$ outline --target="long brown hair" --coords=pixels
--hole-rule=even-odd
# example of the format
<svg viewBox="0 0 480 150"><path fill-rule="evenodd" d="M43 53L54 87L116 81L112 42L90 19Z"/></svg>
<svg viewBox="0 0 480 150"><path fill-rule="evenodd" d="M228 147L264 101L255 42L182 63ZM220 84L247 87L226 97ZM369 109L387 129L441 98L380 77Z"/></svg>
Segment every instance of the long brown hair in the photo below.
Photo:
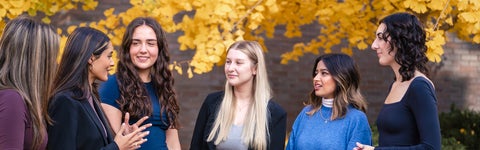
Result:
<svg viewBox="0 0 480 150"><path fill-rule="evenodd" d="M177 128L178 125L177 116L179 112L179 107L177 103L176 94L173 86L174 84L174 80L171 72L168 67L170 59L165 32L157 21L152 18L144 17L140 17L135 19L128 25L122 41L122 44L119 53L119 60L117 68L117 82L119 86L120 93L120 97L117 101L122 112L129 112L132 118L140 118L146 115L149 116L152 114L153 110L147 91L131 59L130 52L130 47L132 43L132 37L135 29L140 26L145 25L150 27L155 31L156 35L159 54L156 61L150 70L153 86L161 106L160 116L165 115L167 116L170 128ZM162 113L166 110L166 114Z"/></svg>
<svg viewBox="0 0 480 150"><path fill-rule="evenodd" d="M56 67L56 59L59 48L59 37L53 28L43 23L35 21L33 19L22 16L12 20L7 23L0 40L0 89L14 89L21 95L26 105L28 114L31 120L33 135L32 147L29 149L39 149L47 134L44 130L46 127L46 121L50 120L47 111L47 100L49 96Z"/></svg>
<svg viewBox="0 0 480 150"><path fill-rule="evenodd" d="M356 108L366 113L367 105L360 91L359 85L360 81L360 76L356 65L351 57L347 55L343 54L326 54L318 57L315 62L312 74L314 78L316 75L316 69L319 62L322 61L334 79L336 86L334 93L333 107L332 111L331 120L344 117L347 113L348 105L351 105ZM310 98L306 104L311 105L313 109L306 114L313 115L317 111L319 111L319 109L322 104L322 97L316 96L314 89L310 94Z"/></svg>

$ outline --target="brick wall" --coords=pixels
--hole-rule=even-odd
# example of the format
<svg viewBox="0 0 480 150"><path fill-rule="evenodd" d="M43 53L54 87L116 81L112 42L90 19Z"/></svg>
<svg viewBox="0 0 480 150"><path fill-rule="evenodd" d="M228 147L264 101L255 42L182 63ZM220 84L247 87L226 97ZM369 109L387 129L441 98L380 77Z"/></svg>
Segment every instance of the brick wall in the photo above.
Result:
<svg viewBox="0 0 480 150"><path fill-rule="evenodd" d="M437 70L431 77L436 86L437 96L439 100L439 105L441 110L448 110L451 103L453 103L464 108L480 111L480 80L478 77L480 74L480 44L471 44L460 40L453 34L448 34L449 39L448 43L444 46L445 51L443 61L438 65L432 68L432 70Z"/></svg>
<svg viewBox="0 0 480 150"><path fill-rule="evenodd" d="M438 106L441 111L447 111L452 102L461 107L480 111L480 79L476 77L480 75L480 45L467 43L458 39L454 35L449 34L450 41L444 46L445 52L443 60L440 64L432 64L431 78L435 85L438 98ZM303 107L302 103L311 89L311 69L316 56L309 54L301 58L300 62L291 62L287 65L280 65L281 54L291 50L294 43L309 40L317 35L319 27L315 25L302 27L304 34L303 38L293 39L284 38L281 33L282 28L278 28L280 32L275 34L275 38L265 40L268 51L266 58L269 76L274 93L274 100L279 103L288 113L287 126L288 132L296 116ZM180 119L182 127L179 132L183 149L188 149L196 118L200 107L206 95L215 91L222 90L225 82L222 65L214 68L211 72L200 75L195 75L191 80L184 75L175 74L175 85L181 110ZM369 104L368 115L370 122L373 123L386 96L388 87L393 78L393 73L390 68L379 66L377 57L371 49L361 51L355 50L353 57L356 61L359 67L362 79L361 84L361 89ZM115 7L117 12L129 8L128 0L119 1L100 1L98 9L92 12L72 11L63 13L56 16L57 19L53 19L53 23L61 27L97 20L102 18L105 8ZM167 34L172 60L179 61L191 59L195 51L180 51L176 38L182 34L177 32Z"/></svg>
<svg viewBox="0 0 480 150"><path fill-rule="evenodd" d="M450 36L453 40L448 43L444 46L445 52L442 63L436 64L431 63L431 71L430 76L435 85L438 101L438 106L440 111L449 111L450 104L454 103L458 106L469 109L480 110L480 79L476 77L480 75L480 49L479 45L473 45L454 38L454 36ZM306 100L308 92L311 90L311 79L310 75L314 59L318 56L310 55L305 56L298 62L291 62L287 65L280 65L280 55L285 52L291 50L293 43L298 41L281 37L271 39L267 39L266 44L269 51L266 55L267 64L270 81L274 91L274 99L282 105L288 112L287 126L288 132L296 116L303 107L302 101ZM218 90L222 90L225 79L222 66L215 68L212 72L201 75L196 75L193 79L189 79L184 76L176 75L176 89L179 96L179 102L181 106L181 122L184 126L180 131L182 145L187 146L189 142L197 114L203 100L208 93ZM393 79L393 71L388 67L381 67L378 63L377 55L370 49L362 51L355 51L353 57L359 66L361 77L361 89L369 104L368 115L370 122L373 124L386 96L388 88ZM316 34L306 34L302 40L307 41L308 37L312 37ZM315 26L309 26L305 30L315 30ZM171 49L176 49L172 45Z"/></svg>

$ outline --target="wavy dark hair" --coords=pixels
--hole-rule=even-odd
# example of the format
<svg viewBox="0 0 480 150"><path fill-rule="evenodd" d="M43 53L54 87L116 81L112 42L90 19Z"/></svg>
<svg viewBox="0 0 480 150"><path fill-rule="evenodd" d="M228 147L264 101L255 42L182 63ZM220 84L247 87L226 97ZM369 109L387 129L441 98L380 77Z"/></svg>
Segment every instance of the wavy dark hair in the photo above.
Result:
<svg viewBox="0 0 480 150"><path fill-rule="evenodd" d="M353 59L349 56L345 54L326 54L318 57L315 61L312 74L313 79L317 74L316 70L319 62L322 61L325 65L327 69L335 81L336 87L334 93L333 107L332 112L331 119L334 120L338 118L342 118L347 114L348 105L352 105L354 107L366 113L367 105L360 91L360 75ZM313 115L317 111L319 111L319 109L322 104L322 97L315 95L315 91L313 89L310 94L310 98L306 104L311 105L313 109L306 114Z"/></svg>
<svg viewBox="0 0 480 150"><path fill-rule="evenodd" d="M89 64L88 62L91 57L99 58L103 51L105 51L108 47L110 40L107 35L100 31L89 27L79 27L72 32L68 37L57 73L56 74L54 82L53 93L57 93L68 90L77 89L82 90L81 94L77 95L76 99L85 99L90 95L95 97L94 100L99 100L98 95L97 84L93 83L92 87L90 87L88 79L89 71Z"/></svg>
<svg viewBox="0 0 480 150"><path fill-rule="evenodd" d="M426 42L426 34L424 28L422 24L416 16L408 13L395 13L384 18L378 23L380 24L382 23L386 25L386 29L383 33L382 38L390 44L390 49L389 53L393 51L396 48L395 60L400 66L399 72L402 77L402 81L407 81L414 77L415 70L418 70L424 74L428 75L428 69L426 66L428 59L426 55L427 48L425 44Z"/></svg>
<svg viewBox="0 0 480 150"><path fill-rule="evenodd" d="M130 47L133 41L132 37L135 29L140 26L145 25L153 29L156 34L158 49L158 56L156 61L150 70L153 86L159 99L161 106L160 116L167 115L170 128L176 128L178 125L177 116L179 112L179 107L177 103L176 94L174 88L174 79L171 72L168 67L170 59L165 32L157 21L152 18L146 17L138 17L131 22L128 26L123 37L122 43L119 54L119 60L117 68L117 82L119 86L120 93L120 97L117 101L122 112L129 112L132 118L138 119L146 115L149 116L152 114L153 110L148 94L143 82L140 78L136 68L131 59L130 52ZM166 110L166 114L162 113Z"/></svg>

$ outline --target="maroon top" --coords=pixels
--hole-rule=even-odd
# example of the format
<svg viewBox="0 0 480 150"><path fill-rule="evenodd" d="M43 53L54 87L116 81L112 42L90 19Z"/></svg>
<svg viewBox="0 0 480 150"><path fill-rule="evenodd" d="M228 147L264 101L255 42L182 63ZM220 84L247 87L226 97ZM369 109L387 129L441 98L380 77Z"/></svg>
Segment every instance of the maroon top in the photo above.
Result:
<svg viewBox="0 0 480 150"><path fill-rule="evenodd" d="M5 89L0 91L0 150L12 150L31 149L33 138L32 133L33 135L32 123L30 117L30 115L27 110L27 107L21 95L16 91L12 89ZM45 139L42 143L40 149L46 149L47 141L46 136ZM46 133L46 129L43 129L45 133Z"/></svg>

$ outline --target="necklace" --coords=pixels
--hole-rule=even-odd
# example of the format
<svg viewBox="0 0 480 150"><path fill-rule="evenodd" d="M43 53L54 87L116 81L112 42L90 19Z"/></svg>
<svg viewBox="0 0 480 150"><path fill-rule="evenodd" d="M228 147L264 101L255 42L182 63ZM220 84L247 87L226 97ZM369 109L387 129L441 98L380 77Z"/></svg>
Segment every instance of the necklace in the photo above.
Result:
<svg viewBox="0 0 480 150"><path fill-rule="evenodd" d="M324 120L324 123L329 123L327 122L331 120L329 119L324 118L323 114L322 113L322 108L321 110L322 106L320 106L320 110L319 108L321 118Z"/></svg>

